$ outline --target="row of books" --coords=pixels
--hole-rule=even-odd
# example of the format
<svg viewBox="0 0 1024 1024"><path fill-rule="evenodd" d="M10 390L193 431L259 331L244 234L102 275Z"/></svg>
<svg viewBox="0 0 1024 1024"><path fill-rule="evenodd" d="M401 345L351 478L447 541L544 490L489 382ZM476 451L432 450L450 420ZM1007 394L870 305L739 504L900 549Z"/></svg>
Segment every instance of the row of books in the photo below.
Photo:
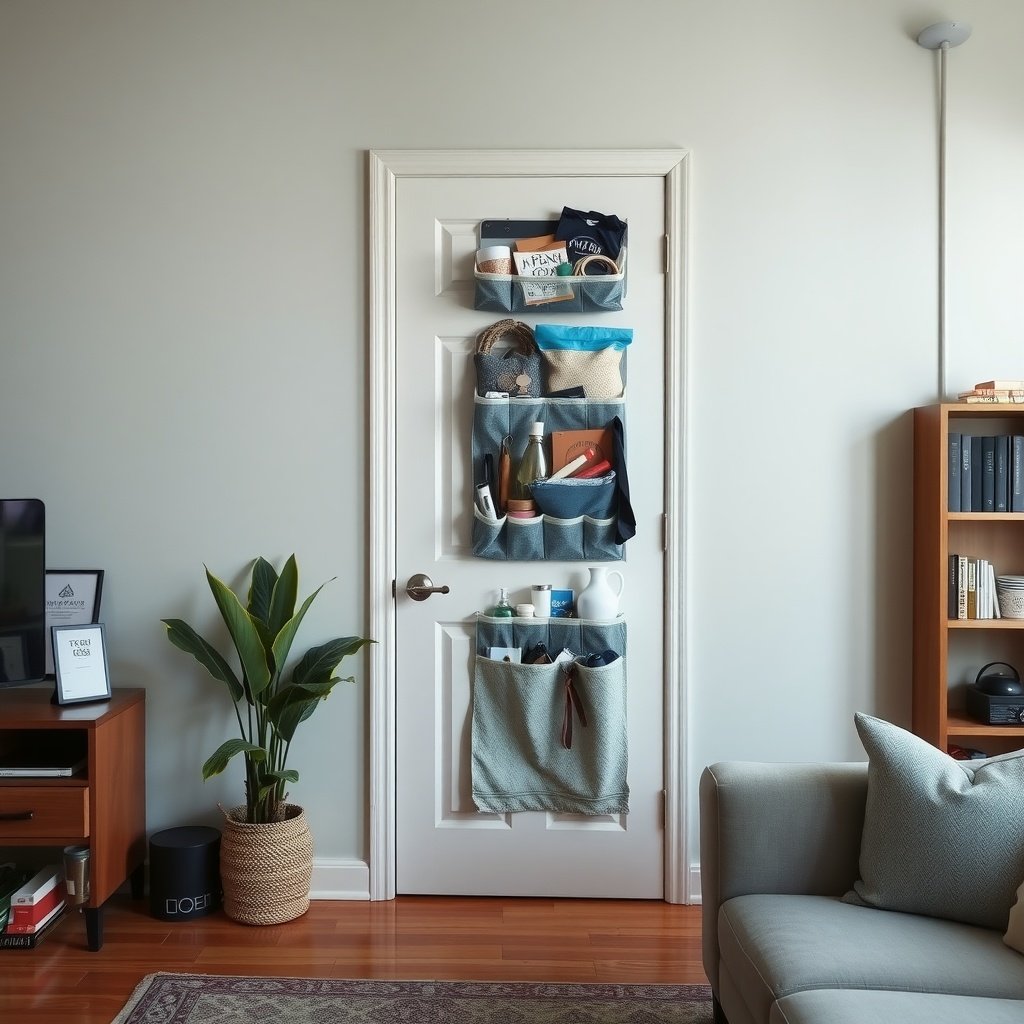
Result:
<svg viewBox="0 0 1024 1024"><path fill-rule="evenodd" d="M1024 404L1024 380L992 380L980 382L971 390L959 393L958 397L959 401L971 404L994 404L999 403Z"/></svg>
<svg viewBox="0 0 1024 1024"><path fill-rule="evenodd" d="M0 919L4 919L0 936L0 949L15 948L34 948L58 921L65 909L66 901L63 870L61 865L48 865L30 877L30 871L23 870L12 864L6 864L0 877L6 879L5 892L0 891Z"/></svg>
<svg viewBox="0 0 1024 1024"><path fill-rule="evenodd" d="M994 567L988 560L952 553L949 557L948 613L949 619L997 619L1001 617L996 590Z"/></svg>
<svg viewBox="0 0 1024 1024"><path fill-rule="evenodd" d="M950 432L948 438L948 512L1024 512L1024 435L980 436Z"/></svg>

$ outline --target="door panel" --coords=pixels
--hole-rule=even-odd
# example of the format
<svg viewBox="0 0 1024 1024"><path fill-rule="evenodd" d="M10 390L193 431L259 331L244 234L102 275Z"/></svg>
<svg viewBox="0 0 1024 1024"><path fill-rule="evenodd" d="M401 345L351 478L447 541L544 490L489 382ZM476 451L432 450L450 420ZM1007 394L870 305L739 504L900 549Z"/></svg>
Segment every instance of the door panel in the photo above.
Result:
<svg viewBox="0 0 1024 1024"><path fill-rule="evenodd" d="M415 177L399 179L396 194L396 569L396 775L397 891L407 893L660 897L663 892L663 644L664 563L660 521L664 505L664 283L661 242L665 231L664 178L653 175L630 177ZM633 327L634 341L627 354L626 421L627 462L638 531L620 564L626 583L622 606L630 632L627 668L630 813L596 816L531 812L498 815L477 812L472 801L470 771L471 682L476 614L494 603L498 586L508 587L515 603L540 581L581 591L589 575L584 562L500 562L472 557L473 477L470 454L475 376L472 357L477 335L502 315L472 310L472 270L478 222L494 217L555 218L563 205L616 213L630 222L628 289L623 312L559 316L556 310L518 315L524 321ZM451 591L415 602L404 593L407 579L420 571Z"/></svg>

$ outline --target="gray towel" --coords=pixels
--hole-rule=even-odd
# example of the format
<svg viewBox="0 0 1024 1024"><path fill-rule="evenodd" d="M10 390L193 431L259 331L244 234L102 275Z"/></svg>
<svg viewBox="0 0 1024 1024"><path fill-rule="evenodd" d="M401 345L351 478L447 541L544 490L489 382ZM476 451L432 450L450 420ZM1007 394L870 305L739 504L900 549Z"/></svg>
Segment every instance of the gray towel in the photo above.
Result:
<svg viewBox="0 0 1024 1024"><path fill-rule="evenodd" d="M561 739L566 710L565 673L560 665L525 665L504 663L477 655L474 677L472 731L472 797L480 810L498 813L534 810L597 815L628 812L625 659L621 657L609 665L589 668L576 665L573 680L587 723L586 727L574 713L572 747L567 750Z"/></svg>

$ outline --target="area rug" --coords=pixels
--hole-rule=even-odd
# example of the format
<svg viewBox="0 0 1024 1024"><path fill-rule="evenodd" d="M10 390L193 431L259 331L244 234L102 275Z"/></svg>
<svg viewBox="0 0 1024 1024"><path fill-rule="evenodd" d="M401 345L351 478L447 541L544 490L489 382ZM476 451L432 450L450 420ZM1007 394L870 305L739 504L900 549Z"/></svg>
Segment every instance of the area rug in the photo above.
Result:
<svg viewBox="0 0 1024 1024"><path fill-rule="evenodd" d="M157 973L145 976L113 1024L365 1024L655 1024L712 1024L711 988L697 985L399 981L250 977Z"/></svg>

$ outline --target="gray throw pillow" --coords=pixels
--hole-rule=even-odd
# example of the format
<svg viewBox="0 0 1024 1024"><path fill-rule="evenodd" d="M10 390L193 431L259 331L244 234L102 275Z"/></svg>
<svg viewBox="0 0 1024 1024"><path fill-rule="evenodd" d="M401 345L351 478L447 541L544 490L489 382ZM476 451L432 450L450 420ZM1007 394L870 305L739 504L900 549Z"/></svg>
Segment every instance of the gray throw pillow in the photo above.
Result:
<svg viewBox="0 0 1024 1024"><path fill-rule="evenodd" d="M1016 890L1024 878L1024 749L982 761L957 761L919 737L882 720L858 713L854 720L869 759L868 790L860 856L860 878L843 900L885 909L926 915L1005 930Z"/></svg>

